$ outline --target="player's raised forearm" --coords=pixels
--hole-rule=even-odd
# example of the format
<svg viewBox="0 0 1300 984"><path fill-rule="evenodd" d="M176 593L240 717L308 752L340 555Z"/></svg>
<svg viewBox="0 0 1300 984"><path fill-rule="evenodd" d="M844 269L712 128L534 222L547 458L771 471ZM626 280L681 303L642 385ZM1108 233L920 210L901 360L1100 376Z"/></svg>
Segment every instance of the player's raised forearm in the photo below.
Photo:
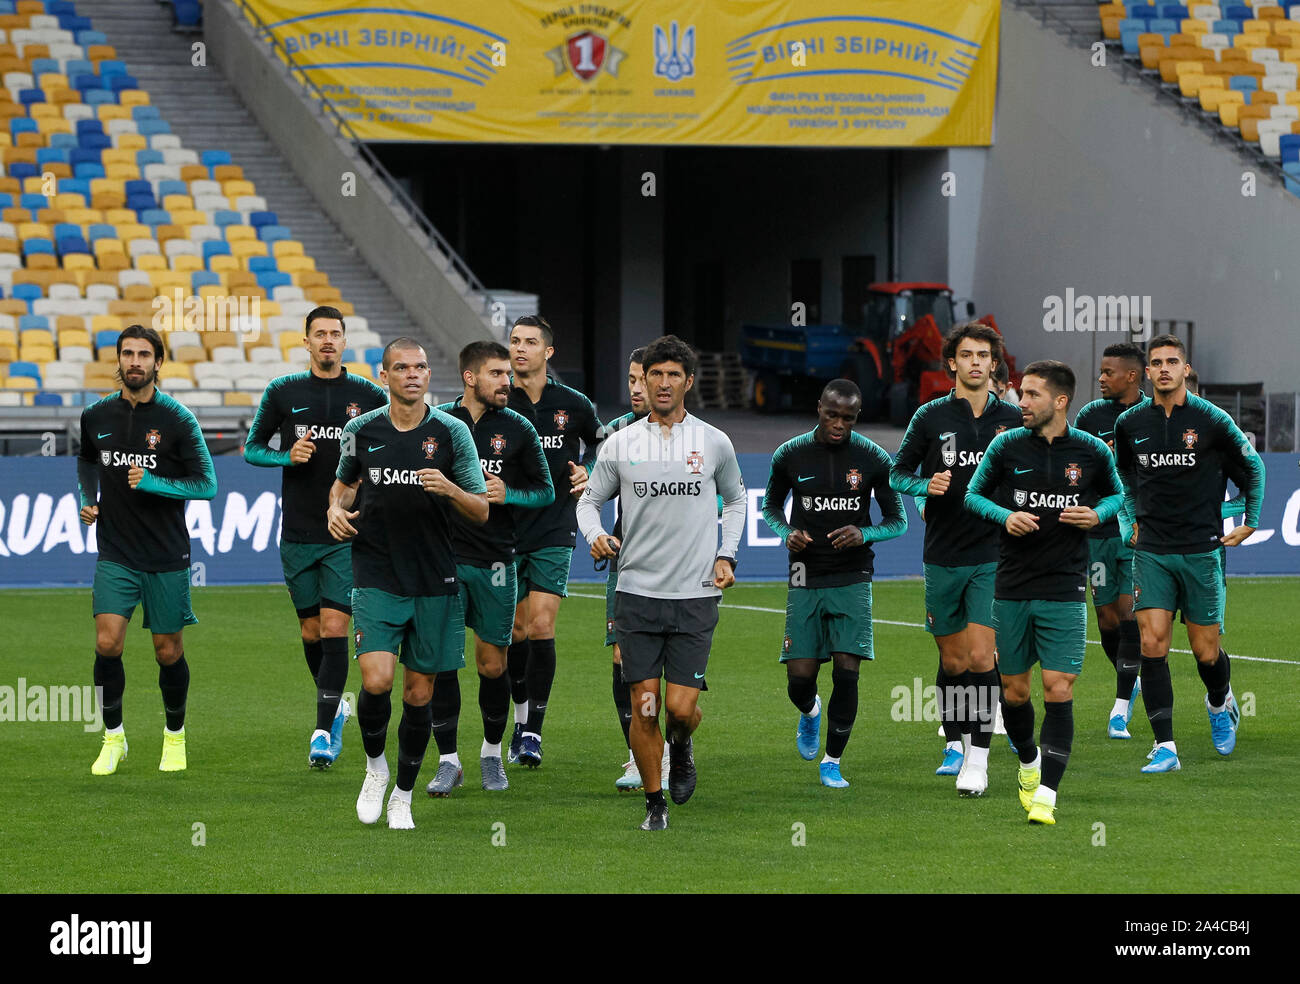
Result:
<svg viewBox="0 0 1300 984"><path fill-rule="evenodd" d="M576 517L580 531L589 545L593 545L600 536L607 535L601 524L600 510L606 500L599 495L590 483L587 488L579 499L576 506Z"/></svg>
<svg viewBox="0 0 1300 984"><path fill-rule="evenodd" d="M346 484L336 478L330 489L329 496L329 505L336 506L346 510L352 508L360 482Z"/></svg>
<svg viewBox="0 0 1300 984"><path fill-rule="evenodd" d="M79 498L79 505L83 508L97 504L99 481L98 468L96 464L78 457L76 466Z"/></svg>
<svg viewBox="0 0 1300 984"><path fill-rule="evenodd" d="M489 516L489 504L485 493L472 493L454 486L454 489L448 497L457 513L470 522L479 525L485 523Z"/></svg>

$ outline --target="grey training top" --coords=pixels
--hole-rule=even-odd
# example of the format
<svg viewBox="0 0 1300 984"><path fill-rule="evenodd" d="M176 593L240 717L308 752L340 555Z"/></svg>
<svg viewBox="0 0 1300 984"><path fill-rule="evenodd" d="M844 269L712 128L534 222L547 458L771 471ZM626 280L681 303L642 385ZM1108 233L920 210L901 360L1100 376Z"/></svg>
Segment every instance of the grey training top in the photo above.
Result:
<svg viewBox="0 0 1300 984"><path fill-rule="evenodd" d="M621 499L623 535L618 559L620 592L647 597L669 599L715 597L722 593L713 584L713 566L718 556L734 560L745 522L746 494L734 448L726 433L689 414L666 430L648 416L627 425L603 441L586 488L577 505L577 524L590 545L603 533L599 508L616 494ZM718 543L717 496L723 498L721 547Z"/></svg>

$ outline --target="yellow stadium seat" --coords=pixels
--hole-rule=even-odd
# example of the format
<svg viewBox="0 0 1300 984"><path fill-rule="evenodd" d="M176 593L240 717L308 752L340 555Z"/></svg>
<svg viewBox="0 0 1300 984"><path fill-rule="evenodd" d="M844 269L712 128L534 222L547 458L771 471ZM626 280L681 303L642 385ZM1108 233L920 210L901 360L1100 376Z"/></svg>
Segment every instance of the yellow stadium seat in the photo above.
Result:
<svg viewBox="0 0 1300 984"><path fill-rule="evenodd" d="M313 258L308 256L285 256L278 261L278 265L280 272L292 273L302 271L315 270L315 262Z"/></svg>
<svg viewBox="0 0 1300 984"><path fill-rule="evenodd" d="M178 378L193 380L193 374L189 363L171 360L164 362L159 371L159 378L163 380Z"/></svg>
<svg viewBox="0 0 1300 984"><path fill-rule="evenodd" d="M156 290L171 291L178 287L187 291L191 280L189 274L179 273L164 269L159 271L150 271L150 278Z"/></svg>
<svg viewBox="0 0 1300 984"><path fill-rule="evenodd" d="M224 230L226 241L232 243L239 241L256 240L256 231L251 226L241 225L227 225Z"/></svg>
<svg viewBox="0 0 1300 984"><path fill-rule="evenodd" d="M58 343L60 350L66 346L80 346L91 347L91 341L90 334L83 329L75 328L71 329L60 330L58 339Z"/></svg>
<svg viewBox="0 0 1300 984"><path fill-rule="evenodd" d="M54 343L54 337L49 330L39 328L22 330L19 335L19 346L41 345L53 347Z"/></svg>
<svg viewBox="0 0 1300 984"><path fill-rule="evenodd" d="M130 212L131 221L124 223L116 223L118 237L124 244L137 239L153 239L151 228L135 221L136 213Z"/></svg>
<svg viewBox="0 0 1300 984"><path fill-rule="evenodd" d="M1180 20L1180 33L1191 35L1195 35L1204 34L1209 32L1209 26L1203 19L1189 18Z"/></svg>
<svg viewBox="0 0 1300 984"><path fill-rule="evenodd" d="M52 239L52 232L49 227L41 223L27 222L19 225L17 229L20 240L25 240L33 238L43 238Z"/></svg>
<svg viewBox="0 0 1300 984"><path fill-rule="evenodd" d="M130 109L117 104L102 104L96 107L96 116L102 122L107 122L116 119L127 119L131 118Z"/></svg>
<svg viewBox="0 0 1300 984"><path fill-rule="evenodd" d="M174 351L173 356L173 361L177 362L186 363L205 362L209 361L208 352L201 346L181 346Z"/></svg>
<svg viewBox="0 0 1300 984"><path fill-rule="evenodd" d="M114 163L105 165L105 172L107 177L111 179L130 180L139 180L141 176L139 167L133 163Z"/></svg>
<svg viewBox="0 0 1300 984"><path fill-rule="evenodd" d="M212 180L220 182L228 180L240 180L243 176L242 166L230 164L232 165L217 165L212 170Z"/></svg>
<svg viewBox="0 0 1300 984"><path fill-rule="evenodd" d="M15 390L35 390L39 388L36 380L32 378L24 376L19 376L15 377L6 377L4 384L6 389Z"/></svg>
<svg viewBox="0 0 1300 984"><path fill-rule="evenodd" d="M181 254L172 258L171 263L171 270L178 272L187 272L185 273L204 270L201 257L185 254Z"/></svg>
<svg viewBox="0 0 1300 984"><path fill-rule="evenodd" d="M371 368L367 363L361 362L348 362L344 364L349 374L361 376L367 379L374 380L373 372Z"/></svg>
<svg viewBox="0 0 1300 984"><path fill-rule="evenodd" d="M91 196L91 206L98 209L108 210L115 209L121 209L125 204L125 195L121 192L101 192Z"/></svg>
<svg viewBox="0 0 1300 984"><path fill-rule="evenodd" d="M38 254L27 257L28 269L54 269L58 267L58 261L55 256L47 254Z"/></svg>
<svg viewBox="0 0 1300 984"><path fill-rule="evenodd" d="M101 163L105 165L112 163L125 163L134 164L136 160L135 153L119 148L106 148L101 151Z"/></svg>
<svg viewBox="0 0 1300 984"><path fill-rule="evenodd" d="M137 284L131 284L121 289L121 296L123 300L135 302L142 301L151 301L156 294L155 290L151 285Z"/></svg>
<svg viewBox="0 0 1300 984"><path fill-rule="evenodd" d="M262 300L259 305L259 313L262 318L266 318L274 316L279 316L281 313L280 303L272 300Z"/></svg>
<svg viewBox="0 0 1300 984"><path fill-rule="evenodd" d="M76 207L84 207L85 203L85 196L78 192L64 192L56 194L53 200L55 206L66 209Z"/></svg>
<svg viewBox="0 0 1300 984"><path fill-rule="evenodd" d="M144 136L137 134L120 134L117 139L117 149L136 151L147 148L147 140ZM125 90L122 95L131 90Z"/></svg>
<svg viewBox="0 0 1300 984"><path fill-rule="evenodd" d="M1270 26L1267 20L1262 20L1257 18L1244 21L1241 26L1243 33L1261 34L1266 34L1270 32Z"/></svg>
<svg viewBox="0 0 1300 984"><path fill-rule="evenodd" d="M37 345L21 346L19 352L19 360L39 363L53 361L55 357L55 349L52 345Z"/></svg>
<svg viewBox="0 0 1300 984"><path fill-rule="evenodd" d="M1244 103L1244 93L1232 91L1219 86L1208 86L1200 89L1200 100L1202 108L1209 112L1218 112L1225 101L1232 101Z"/></svg>
<svg viewBox="0 0 1300 984"><path fill-rule="evenodd" d="M18 343L18 332L14 329L0 328L0 345L4 345L16 347Z"/></svg>
<svg viewBox="0 0 1300 984"><path fill-rule="evenodd" d="M126 254L121 252L106 252L97 257L98 265L100 271L117 271L130 268L130 261Z"/></svg>
<svg viewBox="0 0 1300 984"><path fill-rule="evenodd" d="M72 222L87 227L91 224L98 224L104 221L103 212L85 207L64 207L65 221Z"/></svg>
<svg viewBox="0 0 1300 984"><path fill-rule="evenodd" d="M180 209L192 210L194 206L193 198L187 194L170 194L163 197L162 205L161 207L169 212Z"/></svg>
<svg viewBox="0 0 1300 984"><path fill-rule="evenodd" d="M28 114L32 119L57 118L62 118L62 115L58 108L48 103L38 103L28 106Z"/></svg>
<svg viewBox="0 0 1300 984"><path fill-rule="evenodd" d="M1259 33L1250 33L1244 32L1233 36L1232 46L1235 48L1244 48L1263 47L1266 35Z"/></svg>
<svg viewBox="0 0 1300 984"><path fill-rule="evenodd" d="M240 240L230 244L232 255L242 260L254 256L269 256L268 244L259 240ZM247 269L247 264L242 265Z"/></svg>
<svg viewBox="0 0 1300 984"><path fill-rule="evenodd" d="M166 260L163 256L155 254L143 254L134 258L134 268L138 270L152 272L167 270Z"/></svg>
<svg viewBox="0 0 1300 984"><path fill-rule="evenodd" d="M75 253L63 256L63 269L71 271L91 269L96 269L96 263L94 258L88 254L84 254Z"/></svg>
<svg viewBox="0 0 1300 984"><path fill-rule="evenodd" d="M172 224L177 226L186 227L201 224L207 224L208 220L206 215L202 212L192 208L190 209L180 209L171 211Z"/></svg>
<svg viewBox="0 0 1300 984"><path fill-rule="evenodd" d="M248 392L236 391L224 391L223 397L225 406L243 406L250 407L254 405L254 395Z"/></svg>
<svg viewBox="0 0 1300 984"><path fill-rule="evenodd" d="M110 252L122 252L124 248L121 240L113 238L101 238L91 244L93 253L97 256L103 253Z"/></svg>
<svg viewBox="0 0 1300 984"><path fill-rule="evenodd" d="M205 299L209 297L220 298L227 296L228 292L225 285L206 284L199 288L198 296Z"/></svg>
<svg viewBox="0 0 1300 984"><path fill-rule="evenodd" d="M216 273L229 273L240 269L239 261L233 255L214 255L209 261L209 271Z"/></svg>
<svg viewBox="0 0 1300 984"><path fill-rule="evenodd" d="M222 193L232 199L242 196L246 196L256 195L255 186L251 181L243 180L227 180L222 183Z"/></svg>
<svg viewBox="0 0 1300 984"><path fill-rule="evenodd" d="M38 120L38 132L47 136L53 133L73 133L72 122L60 117L48 117Z"/></svg>
<svg viewBox="0 0 1300 984"><path fill-rule="evenodd" d="M124 90L119 93L120 103L126 107L132 107L140 105L150 105L150 98L148 92L144 90Z"/></svg>
<svg viewBox="0 0 1300 984"><path fill-rule="evenodd" d="M272 243L272 255L278 258L295 255L300 256L304 254L303 245L300 241L292 240L280 240Z"/></svg>
<svg viewBox="0 0 1300 984"><path fill-rule="evenodd" d="M356 312L354 307L351 303L343 301L337 301L333 306L345 317L352 317Z"/></svg>
<svg viewBox="0 0 1300 984"><path fill-rule="evenodd" d="M124 193L125 189L123 180L105 177L91 179L89 186L92 195L103 192L113 192Z"/></svg>
<svg viewBox="0 0 1300 984"><path fill-rule="evenodd" d="M290 350L296 348L301 347L303 340L301 336L290 333L286 333L279 336L278 343L282 354L286 353Z"/></svg>
<svg viewBox="0 0 1300 984"><path fill-rule="evenodd" d="M101 331L121 331L124 326L120 318L110 315L94 315L91 319L91 323L90 330L92 334L96 334Z"/></svg>

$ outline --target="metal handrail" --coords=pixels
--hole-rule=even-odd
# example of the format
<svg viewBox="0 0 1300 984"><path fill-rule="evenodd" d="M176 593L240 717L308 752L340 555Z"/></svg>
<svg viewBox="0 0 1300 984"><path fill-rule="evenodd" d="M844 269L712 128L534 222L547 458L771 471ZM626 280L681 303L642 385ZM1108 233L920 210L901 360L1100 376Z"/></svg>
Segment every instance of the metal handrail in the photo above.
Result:
<svg viewBox="0 0 1300 984"><path fill-rule="evenodd" d="M449 265L465 282L470 292L483 297L483 313L489 312L492 299L483 283L475 276L469 266L410 197L405 190L353 129L331 100L319 87L309 75L306 67L299 64L292 55L279 41L247 0L231 0L235 5L243 11L254 26L260 39L280 55L290 73L295 74L301 84L313 95L324 112L351 143L361 159L384 185L419 228L445 257Z"/></svg>
<svg viewBox="0 0 1300 984"><path fill-rule="evenodd" d="M1136 67L1122 53L1118 59L1107 58L1106 64L1119 73L1125 82L1134 76L1160 97L1168 99L1187 117L1196 121L1201 127L1218 140L1224 141L1253 165L1272 175L1284 184L1290 176L1283 169L1281 163L1265 157L1239 138L1235 138L1221 125L1206 117L1198 108L1185 104L1178 92L1166 89L1158 75L1153 77ZM1072 41L1090 45L1098 41L1106 42L1108 52L1114 50L1114 44L1101 36L1099 18L1096 32L1079 30L1052 8L1060 5L1037 0L1013 0L1016 9L1029 9L1037 13L1041 23L1047 25L1050 17L1054 31L1067 34Z"/></svg>

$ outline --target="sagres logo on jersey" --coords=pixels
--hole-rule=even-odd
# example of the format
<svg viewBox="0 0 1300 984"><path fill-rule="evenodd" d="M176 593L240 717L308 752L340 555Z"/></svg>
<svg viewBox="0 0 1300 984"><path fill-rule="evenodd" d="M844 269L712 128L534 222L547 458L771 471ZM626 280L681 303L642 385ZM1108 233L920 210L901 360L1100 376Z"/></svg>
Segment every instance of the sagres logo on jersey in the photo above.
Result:
<svg viewBox="0 0 1300 984"><path fill-rule="evenodd" d="M307 437L309 427L305 425L295 425L295 437L300 440Z"/></svg>
<svg viewBox="0 0 1300 984"><path fill-rule="evenodd" d="M944 440L941 450L942 460L945 466L950 467L956 463L957 457L956 436L956 432L947 432L939 436Z"/></svg>
<svg viewBox="0 0 1300 984"><path fill-rule="evenodd" d="M704 461L702 454L698 451L692 451L687 456L685 460L692 474L698 475L702 474L702 469Z"/></svg>
<svg viewBox="0 0 1300 984"><path fill-rule="evenodd" d="M851 490L858 490L861 484L862 477L859 469L855 468L849 470L846 476L846 480Z"/></svg>
<svg viewBox="0 0 1300 984"><path fill-rule="evenodd" d="M376 485L380 484L382 473L382 469L373 467L368 469L368 472L371 483Z"/></svg>
<svg viewBox="0 0 1300 984"><path fill-rule="evenodd" d="M156 429L152 429L146 433L146 445L151 450L156 450L161 442L161 437L160 432Z"/></svg>
<svg viewBox="0 0 1300 984"><path fill-rule="evenodd" d="M506 446L506 440L503 434L495 434L490 441L490 446L493 453L499 455L503 453Z"/></svg>
<svg viewBox="0 0 1300 984"><path fill-rule="evenodd" d="M638 498L643 498L647 495L648 485L646 482L635 482L633 488L634 488L634 492Z"/></svg>
<svg viewBox="0 0 1300 984"><path fill-rule="evenodd" d="M110 466L112 459L112 452L106 450L100 452L101 461L104 466Z"/></svg>
<svg viewBox="0 0 1300 984"><path fill-rule="evenodd" d="M1028 495L1024 490L1016 489L1014 492L1014 500L1017 506L1024 506L1028 499Z"/></svg>
<svg viewBox="0 0 1300 984"><path fill-rule="evenodd" d="M425 454L427 459L432 459L437 451L438 443L433 437L426 437L422 443L421 447Z"/></svg>
<svg viewBox="0 0 1300 984"><path fill-rule="evenodd" d="M359 406L360 405L354 402L347 405L345 412L349 418L354 418L359 415L361 411Z"/></svg>
<svg viewBox="0 0 1300 984"><path fill-rule="evenodd" d="M1081 475L1081 467L1076 463L1069 463L1066 467L1065 474L1071 486L1078 486Z"/></svg>
<svg viewBox="0 0 1300 984"><path fill-rule="evenodd" d="M554 423L557 430L563 431L566 427L569 418L566 410L560 409L554 412Z"/></svg>
<svg viewBox="0 0 1300 984"><path fill-rule="evenodd" d="M813 496L801 496L801 504L804 511L811 511L813 504Z"/></svg>
<svg viewBox="0 0 1300 984"><path fill-rule="evenodd" d="M1149 458L1147 454L1143 453L1137 454L1137 458L1142 467L1147 467L1149 463Z"/></svg>
<svg viewBox="0 0 1300 984"><path fill-rule="evenodd" d="M1193 429L1189 429L1182 434L1182 440L1186 448L1190 450L1195 448L1198 437L1197 431Z"/></svg>

